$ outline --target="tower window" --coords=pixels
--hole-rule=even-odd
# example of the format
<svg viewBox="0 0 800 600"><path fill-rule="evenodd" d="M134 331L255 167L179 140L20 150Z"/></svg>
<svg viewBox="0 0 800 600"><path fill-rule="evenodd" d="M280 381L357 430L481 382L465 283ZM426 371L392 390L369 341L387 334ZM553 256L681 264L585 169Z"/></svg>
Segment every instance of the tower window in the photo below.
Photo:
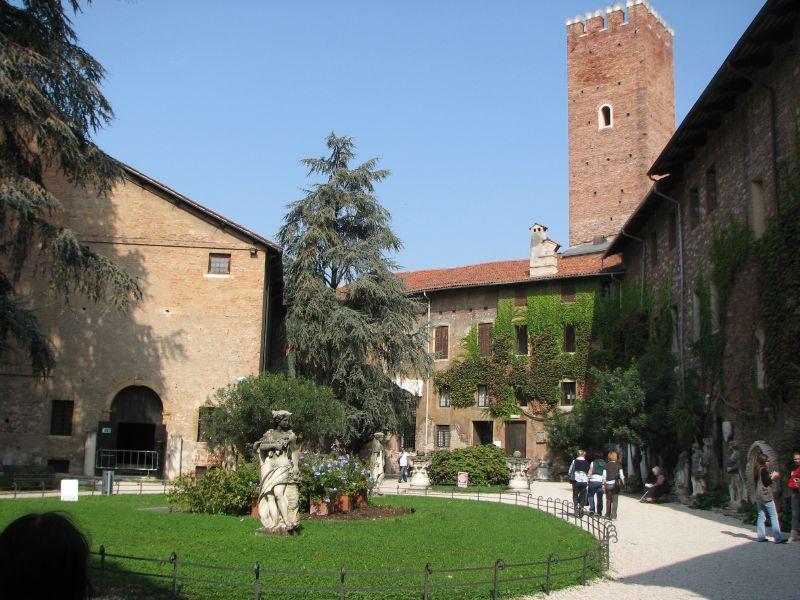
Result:
<svg viewBox="0 0 800 600"><path fill-rule="evenodd" d="M613 113L611 105L603 105L599 110L598 117L598 121L599 129L609 128L613 126Z"/></svg>
<svg viewBox="0 0 800 600"><path fill-rule="evenodd" d="M575 330L573 324L565 324L563 330L563 351L569 353L575 352Z"/></svg>

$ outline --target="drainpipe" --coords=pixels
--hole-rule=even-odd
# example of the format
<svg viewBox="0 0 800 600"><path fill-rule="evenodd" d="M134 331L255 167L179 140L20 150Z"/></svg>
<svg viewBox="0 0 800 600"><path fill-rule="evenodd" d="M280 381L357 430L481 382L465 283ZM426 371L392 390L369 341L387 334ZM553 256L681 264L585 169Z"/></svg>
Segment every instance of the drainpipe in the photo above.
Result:
<svg viewBox="0 0 800 600"><path fill-rule="evenodd" d="M683 325L684 317L685 276L684 263L684 254L681 204L678 201L658 190L658 181L648 174L648 176L653 182L652 192L673 204L677 213L679 273L679 298L678 321L677 325L678 333L679 365L680 374L679 383L682 390L685 370L684 360L684 329Z"/></svg>
<svg viewBox="0 0 800 600"><path fill-rule="evenodd" d="M775 89L759 80L752 77L735 68L729 59L725 61L725 66L735 74L768 91L770 97L771 119L772 159L773 180L776 214L780 214L780 205L778 201L779 180L778 169L778 149L777 126L777 99Z"/></svg>
<svg viewBox="0 0 800 600"><path fill-rule="evenodd" d="M429 448L428 439L429 441L429 404L431 388L430 383L430 375L426 379L425 417L424 434L424 452L427 452ZM430 333L431 323L431 304L430 299L425 291L422 296L426 299L427 305L427 329Z"/></svg>

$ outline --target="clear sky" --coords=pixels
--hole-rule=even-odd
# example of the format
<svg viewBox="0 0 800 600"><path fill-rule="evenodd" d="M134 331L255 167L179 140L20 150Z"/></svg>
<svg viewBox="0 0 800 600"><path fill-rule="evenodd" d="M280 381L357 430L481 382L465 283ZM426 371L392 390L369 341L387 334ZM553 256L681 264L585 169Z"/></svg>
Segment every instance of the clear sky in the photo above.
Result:
<svg viewBox="0 0 800 600"><path fill-rule="evenodd" d="M407 269L434 268L528 256L529 227L535 220L549 226L551 238L568 243L568 212L565 18L607 6L596 0L339 0L227 0L99 0L73 19L82 43L109 71L103 88L118 118L95 138L107 152L186 195L273 240L288 202L298 198L308 179L298 159L324 154L324 138L331 131L356 137L361 160L377 155L393 175L377 189L381 200L393 215L393 227L406 246L396 259ZM764 2L760 0L653 0L653 5L675 30L676 108L679 123Z"/></svg>

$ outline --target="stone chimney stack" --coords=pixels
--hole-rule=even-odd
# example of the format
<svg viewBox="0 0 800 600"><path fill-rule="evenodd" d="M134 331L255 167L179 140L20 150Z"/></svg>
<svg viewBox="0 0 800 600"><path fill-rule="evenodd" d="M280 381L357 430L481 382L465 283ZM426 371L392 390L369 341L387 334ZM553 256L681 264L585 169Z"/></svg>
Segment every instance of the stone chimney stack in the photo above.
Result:
<svg viewBox="0 0 800 600"><path fill-rule="evenodd" d="M548 228L535 222L530 228L531 233L530 252L529 277L538 277L556 274L557 270L557 258L556 254L560 246L552 240L548 239L547 232Z"/></svg>

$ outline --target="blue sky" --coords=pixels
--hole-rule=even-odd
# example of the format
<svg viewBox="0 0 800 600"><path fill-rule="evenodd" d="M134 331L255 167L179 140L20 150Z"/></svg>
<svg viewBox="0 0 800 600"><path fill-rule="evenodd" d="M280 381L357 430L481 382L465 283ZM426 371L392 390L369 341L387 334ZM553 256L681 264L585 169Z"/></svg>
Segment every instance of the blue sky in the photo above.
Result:
<svg viewBox="0 0 800 600"><path fill-rule="evenodd" d="M428 0L382 1L332 0L253 1L103 0L94 3L73 20L83 46L104 64L109 73L103 88L116 113L116 120L95 138L104 150L197 201L274 240L287 203L298 198L308 181L298 159L323 154L327 132L355 136L361 160L377 155L393 175L377 189L381 200L393 215L393 226L406 245L396 259L408 270L526 257L531 222L548 224L553 239L568 241L565 18L606 6L593 0ZM679 123L764 2L760 0L652 0L655 7L675 30L676 106Z"/></svg>

